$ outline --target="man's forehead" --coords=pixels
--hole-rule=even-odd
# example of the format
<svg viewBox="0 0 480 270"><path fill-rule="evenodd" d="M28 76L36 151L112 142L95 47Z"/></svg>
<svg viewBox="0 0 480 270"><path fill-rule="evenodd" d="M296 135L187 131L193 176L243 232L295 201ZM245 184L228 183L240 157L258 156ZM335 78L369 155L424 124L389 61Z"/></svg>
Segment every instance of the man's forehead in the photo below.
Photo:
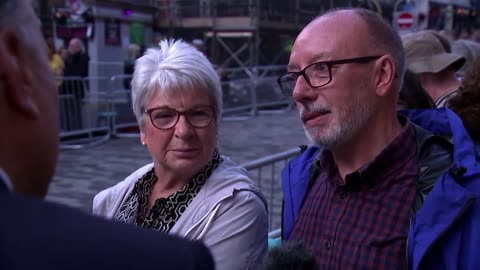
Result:
<svg viewBox="0 0 480 270"><path fill-rule="evenodd" d="M338 27L336 23L331 22L321 21L317 21L316 24L312 24L306 27L298 36L295 42L293 50L299 49L304 50L309 50L314 49L318 53L319 51L335 49L340 49L346 44L351 43L350 40L354 37L348 29L345 29L349 26L342 27Z"/></svg>
<svg viewBox="0 0 480 270"><path fill-rule="evenodd" d="M317 18L311 22L306 26L302 32L319 33L326 31L333 34L337 34L354 30L354 29L358 28L359 24L362 24L363 22L359 15L356 14L351 11L338 11L336 12L330 13Z"/></svg>
<svg viewBox="0 0 480 270"><path fill-rule="evenodd" d="M365 24L359 16L354 14L344 12L346 13L339 13L329 14L323 17L319 17L306 26L298 36L295 42L293 50L298 49L302 49L303 45L308 44L314 45L319 51L323 49L329 50L344 49L348 49L348 47L356 47L366 41L364 37L368 35L368 30ZM333 48L322 48L322 46L327 46Z"/></svg>

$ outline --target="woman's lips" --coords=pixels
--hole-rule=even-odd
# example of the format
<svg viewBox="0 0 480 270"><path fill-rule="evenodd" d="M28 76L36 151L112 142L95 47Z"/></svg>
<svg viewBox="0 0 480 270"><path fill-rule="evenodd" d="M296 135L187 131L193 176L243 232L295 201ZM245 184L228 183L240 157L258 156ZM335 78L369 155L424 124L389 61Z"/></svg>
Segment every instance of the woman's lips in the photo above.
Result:
<svg viewBox="0 0 480 270"><path fill-rule="evenodd" d="M194 148L182 148L178 149L173 149L173 151L184 152L188 152L195 151L198 149Z"/></svg>
<svg viewBox="0 0 480 270"><path fill-rule="evenodd" d="M186 158L190 157L194 157L198 155L197 154L199 150L198 148L177 148L179 149L175 149L171 150L176 156Z"/></svg>

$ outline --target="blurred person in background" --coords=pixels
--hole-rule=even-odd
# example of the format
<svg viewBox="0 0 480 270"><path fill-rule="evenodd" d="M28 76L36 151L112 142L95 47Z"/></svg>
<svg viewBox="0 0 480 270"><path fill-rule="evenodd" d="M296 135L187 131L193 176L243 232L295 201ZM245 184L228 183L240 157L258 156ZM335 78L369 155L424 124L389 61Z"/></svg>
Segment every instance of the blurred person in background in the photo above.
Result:
<svg viewBox="0 0 480 270"><path fill-rule="evenodd" d="M474 42L480 43L480 29L476 29L472 32L471 39L471 40L476 41Z"/></svg>
<svg viewBox="0 0 480 270"><path fill-rule="evenodd" d="M467 40L461 39L463 40L456 40L451 42L452 46L452 52L462 55L463 55L466 61L464 65L457 71L457 75L462 78L465 74L466 70L468 70L474 61L475 59L480 58L480 43L471 40Z"/></svg>
<svg viewBox="0 0 480 270"><path fill-rule="evenodd" d="M193 39L192 41L192 45L198 50L204 54L204 55L208 57L204 42L202 39L200 39L196 38L198 39Z"/></svg>
<svg viewBox="0 0 480 270"><path fill-rule="evenodd" d="M434 34L437 34L442 37L448 42L455 40L455 32L452 30L438 30L440 31L432 30L425 30L423 31L428 31Z"/></svg>
<svg viewBox="0 0 480 270"><path fill-rule="evenodd" d="M449 100L447 106L459 115L470 135L477 143L477 149L480 149L479 144L480 146L480 58L477 58L470 66L467 70L462 81L463 91L456 96Z"/></svg>
<svg viewBox="0 0 480 270"><path fill-rule="evenodd" d="M461 84L456 73L465 63L465 57L456 53L452 53L450 42L443 36L431 30L425 30L418 32L412 33L402 36L403 44L405 52L407 65L407 69L419 76L423 87L434 101L437 108L444 107L447 101L461 91Z"/></svg>
<svg viewBox="0 0 480 270"><path fill-rule="evenodd" d="M226 156L221 155L217 147L217 138L222 110L222 95L219 77L205 55L184 41L162 40L158 46L148 49L146 53L136 61L135 69L132 80L132 104L141 132L140 140L152 156L153 162L140 168L118 184L101 192L95 196L93 204L94 214L163 233L178 235L189 239L201 241L210 248L218 270L232 270L257 269L267 249L268 222L267 205L263 196L243 169Z"/></svg>
<svg viewBox="0 0 480 270"><path fill-rule="evenodd" d="M52 38L47 38L46 40L49 52L49 64L51 69L56 77L61 77L63 74L64 66L64 62L62 58L57 52L54 42Z"/></svg>
<svg viewBox="0 0 480 270"><path fill-rule="evenodd" d="M127 50L127 58L124 62L124 75L128 75L131 76L134 72L135 62L141 55L141 48L139 45L135 44L129 44ZM124 88L127 89L131 89L131 77L128 77L124 79Z"/></svg>
<svg viewBox="0 0 480 270"><path fill-rule="evenodd" d="M161 261L161 269L169 269L214 270L213 260L207 248L199 243L193 243L177 237L163 235L94 217L68 207L43 200L55 171L58 154L58 94L53 73L49 68L48 48L40 31L41 24L28 0L1 0L0 5L0 129L3 133L0 137L0 210L2 214L0 225L0 270L61 269L79 270L88 269L155 269Z"/></svg>
<svg viewBox="0 0 480 270"><path fill-rule="evenodd" d="M65 63L68 57L68 52L67 47L66 49L63 45L58 48L58 53L60 56L63 62Z"/></svg>
<svg viewBox="0 0 480 270"><path fill-rule="evenodd" d="M64 79L61 86L60 94L62 95L61 102L61 117L63 117L62 124L65 125L61 128L64 130L69 130L82 129L84 126L83 107L84 103L83 100L87 93L86 92L88 88L88 81L83 80L88 77L89 63L89 56L87 55L83 41L78 38L74 38L69 41L68 48L68 54L63 75Z"/></svg>
<svg viewBox="0 0 480 270"><path fill-rule="evenodd" d="M71 77L88 77L89 63L89 57L86 52L85 46L82 40L78 38L74 38L69 41L68 48L68 54L67 59L65 63L65 67L64 76L66 77L70 76Z"/></svg>
<svg viewBox="0 0 480 270"><path fill-rule="evenodd" d="M397 106L398 109L430 109L435 108L434 102L422 86L419 76L407 70L405 73L404 81L401 89L400 90Z"/></svg>

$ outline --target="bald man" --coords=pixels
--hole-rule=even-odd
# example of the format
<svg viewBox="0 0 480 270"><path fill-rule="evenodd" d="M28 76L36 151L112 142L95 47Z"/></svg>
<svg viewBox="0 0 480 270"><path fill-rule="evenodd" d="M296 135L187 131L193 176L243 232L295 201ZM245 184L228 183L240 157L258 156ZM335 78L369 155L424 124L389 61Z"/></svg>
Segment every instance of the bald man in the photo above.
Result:
<svg viewBox="0 0 480 270"><path fill-rule="evenodd" d="M401 38L382 17L372 11L361 9L332 10L310 22L296 38L291 53L287 72L277 79L284 94L293 97L307 136L313 144L304 151L301 156L290 161L282 172L283 202L283 227L282 235L285 240L303 241L314 251L321 269L403 269L410 267L417 269L454 269L460 259L448 255L458 245L470 255L469 260L476 262L474 241L461 236L467 231L477 242L480 234L469 218L480 218L480 213L463 213L459 227L446 233L453 239L428 243L425 239L438 239L445 231L429 229L453 223L459 208L472 209L469 193L480 194L480 189L471 189L459 186L457 180L465 176L464 171L479 171L475 151L460 119L450 110L397 113L396 106L405 70L405 58ZM442 137L436 134L449 137L455 144ZM476 204L473 209L478 212L480 207ZM468 162L456 163L457 158ZM473 179L480 179L476 174ZM452 266L446 268L442 264Z"/></svg>

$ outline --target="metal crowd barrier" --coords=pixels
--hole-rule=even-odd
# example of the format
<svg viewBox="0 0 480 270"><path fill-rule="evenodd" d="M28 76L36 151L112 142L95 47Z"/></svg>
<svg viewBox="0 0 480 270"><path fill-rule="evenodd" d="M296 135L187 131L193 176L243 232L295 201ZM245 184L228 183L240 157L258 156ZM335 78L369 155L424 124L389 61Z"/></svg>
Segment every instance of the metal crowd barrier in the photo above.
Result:
<svg viewBox="0 0 480 270"><path fill-rule="evenodd" d="M259 66L250 69L244 68L218 68L217 71L222 80L222 84L224 108L224 119L233 119L253 117L260 113L269 112L280 112L286 110L291 109L294 103L291 98L284 96L276 81L277 77L281 74L285 72L285 66Z"/></svg>
<svg viewBox="0 0 480 270"><path fill-rule="evenodd" d="M281 172L289 160L294 157L297 156L301 153L300 148L294 148L289 150L264 157L244 163L240 165L247 170L251 177L257 181L257 185L265 196L266 197L269 209L269 231L279 228L281 225L282 192L281 185Z"/></svg>
<svg viewBox="0 0 480 270"><path fill-rule="evenodd" d="M131 100L131 94L130 85L132 77L131 75L115 75L111 77L111 83L112 107L113 111L112 120L112 132L113 136L118 137L139 137L138 123L132 109Z"/></svg>
<svg viewBox="0 0 480 270"><path fill-rule="evenodd" d="M131 75L108 75L104 76L82 78L78 77L68 77L58 78L59 86L60 124L60 147L66 149L73 149L95 145L106 141L112 137L139 137L139 132L137 122L131 107L131 94L130 85ZM222 79L223 103L223 119L246 119L255 116L260 113L281 111L291 109L293 104L292 99L284 96L276 82L277 75L285 71L285 66L260 66L250 69L244 68L216 69ZM118 68L118 63L113 66Z"/></svg>
<svg viewBox="0 0 480 270"><path fill-rule="evenodd" d="M110 128L107 121L101 122L98 113L104 110L108 110L110 102L108 99L108 88L103 92L95 90L96 84L108 78L95 78L91 77L86 79L78 77L65 77L63 78L58 78L60 130L59 136L61 149L76 149L87 146L94 146L106 141L110 138Z"/></svg>
<svg viewBox="0 0 480 270"><path fill-rule="evenodd" d="M276 81L278 77L286 72L286 67L282 65L278 65L274 66L261 66L254 68L255 73L258 77L256 88L257 100L257 109L260 112L282 112L286 110L292 109L294 104L293 99L285 96Z"/></svg>

